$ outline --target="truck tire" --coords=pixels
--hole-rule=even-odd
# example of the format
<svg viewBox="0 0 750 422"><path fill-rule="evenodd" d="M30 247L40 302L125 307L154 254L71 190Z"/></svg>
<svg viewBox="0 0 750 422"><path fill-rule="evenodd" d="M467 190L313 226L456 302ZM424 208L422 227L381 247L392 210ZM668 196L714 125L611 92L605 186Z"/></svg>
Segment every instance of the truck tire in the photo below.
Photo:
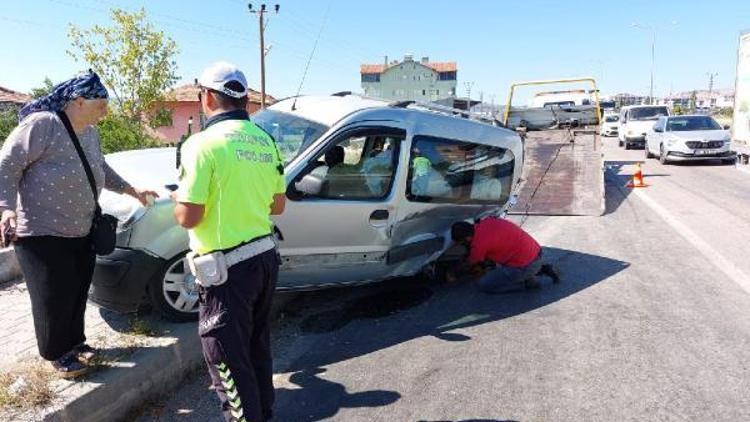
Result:
<svg viewBox="0 0 750 422"><path fill-rule="evenodd" d="M149 283L148 290L148 296L152 305L165 319L175 322L183 322L196 321L198 317L198 293L194 278L190 272L185 256L187 252L183 252L169 260L161 271L159 271Z"/></svg>

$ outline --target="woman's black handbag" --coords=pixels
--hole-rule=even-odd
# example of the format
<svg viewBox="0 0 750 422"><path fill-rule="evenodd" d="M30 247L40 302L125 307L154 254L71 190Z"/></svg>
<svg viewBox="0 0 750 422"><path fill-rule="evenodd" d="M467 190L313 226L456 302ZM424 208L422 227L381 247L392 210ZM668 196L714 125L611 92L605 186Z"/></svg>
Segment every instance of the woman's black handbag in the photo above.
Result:
<svg viewBox="0 0 750 422"><path fill-rule="evenodd" d="M103 214L98 202L98 192L93 174L87 159L82 149L79 141L68 118L63 111L56 113L66 128L79 156L88 179L95 201L96 207L91 229L89 236L92 243L93 248L97 255L108 255L114 251L116 242L116 232L118 221L116 217L108 214Z"/></svg>

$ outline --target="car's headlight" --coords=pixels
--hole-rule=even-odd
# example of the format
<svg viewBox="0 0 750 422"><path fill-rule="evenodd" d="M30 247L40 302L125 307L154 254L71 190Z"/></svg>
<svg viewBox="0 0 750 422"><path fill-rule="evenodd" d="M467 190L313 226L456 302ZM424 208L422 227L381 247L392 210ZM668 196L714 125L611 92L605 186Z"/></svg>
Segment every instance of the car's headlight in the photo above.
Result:
<svg viewBox="0 0 750 422"><path fill-rule="evenodd" d="M100 196L99 202L103 213L110 214L118 219L118 225L121 230L126 230L132 224L139 219L145 214L146 210L135 198L122 194L118 194L107 190L103 190Z"/></svg>

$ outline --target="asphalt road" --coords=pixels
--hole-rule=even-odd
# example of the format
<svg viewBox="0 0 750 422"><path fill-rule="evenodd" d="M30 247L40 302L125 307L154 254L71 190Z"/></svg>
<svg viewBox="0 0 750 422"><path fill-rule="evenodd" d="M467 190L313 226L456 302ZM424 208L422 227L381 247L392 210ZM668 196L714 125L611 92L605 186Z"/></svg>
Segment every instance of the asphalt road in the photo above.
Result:
<svg viewBox="0 0 750 422"><path fill-rule="evenodd" d="M605 139L607 213L601 217L529 217L523 226L545 246L545 257L560 267L564 280L557 286L544 279L541 290L490 296L479 293L472 285L435 285L415 279L396 280L374 286L299 294L287 307L276 328L276 421L672 421L695 420L730 421L750 420L750 276L750 176L731 167L711 163L663 166L651 159L643 167L649 187L636 192L623 187L632 171L632 162L644 159L643 152L618 149L614 137ZM139 421L220 421L215 395L207 390L208 378L201 372L162 402L146 408Z"/></svg>

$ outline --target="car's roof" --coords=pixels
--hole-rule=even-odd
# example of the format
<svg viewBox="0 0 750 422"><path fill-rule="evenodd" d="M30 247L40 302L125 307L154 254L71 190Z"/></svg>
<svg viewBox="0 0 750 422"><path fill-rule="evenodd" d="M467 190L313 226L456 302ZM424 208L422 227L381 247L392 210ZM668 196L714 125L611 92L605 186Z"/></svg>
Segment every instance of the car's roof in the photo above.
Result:
<svg viewBox="0 0 750 422"><path fill-rule="evenodd" d="M670 119L689 118L694 118L699 117L704 118L708 117L709 118L714 118L711 116L699 114L693 114L691 115L679 115L667 116L662 116Z"/></svg>
<svg viewBox="0 0 750 422"><path fill-rule="evenodd" d="M626 108L629 109L644 108L664 108L668 106L664 105L632 105L630 106L626 106L622 108Z"/></svg>
<svg viewBox="0 0 750 422"><path fill-rule="evenodd" d="M346 116L354 112L369 108L388 106L388 102L371 98L363 97L356 95L344 95L342 96L334 95L332 96L303 96L288 98L280 101L269 107L269 109L296 115L305 119L319 123L329 127L332 126Z"/></svg>

